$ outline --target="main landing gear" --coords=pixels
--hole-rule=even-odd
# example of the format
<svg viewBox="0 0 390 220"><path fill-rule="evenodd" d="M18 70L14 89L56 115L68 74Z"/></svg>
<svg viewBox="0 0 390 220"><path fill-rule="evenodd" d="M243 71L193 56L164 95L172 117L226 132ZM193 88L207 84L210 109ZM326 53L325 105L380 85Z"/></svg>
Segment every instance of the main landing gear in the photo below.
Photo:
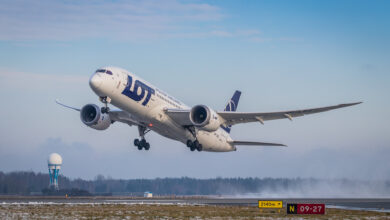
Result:
<svg viewBox="0 0 390 220"><path fill-rule="evenodd" d="M202 143L201 145L197 139L196 135L196 131L194 127L192 126L193 127L188 127L188 129L194 137L195 139L195 141L187 140L187 147L190 148L191 151L196 151L194 150L202 151L203 149Z"/></svg>
<svg viewBox="0 0 390 220"><path fill-rule="evenodd" d="M191 151L196 151L194 150L202 151L203 149L202 144L199 143L198 140L193 141L189 140L187 140L187 147L189 147Z"/></svg>
<svg viewBox="0 0 390 220"><path fill-rule="evenodd" d="M144 139L138 140L140 139L135 139L134 141L134 145L139 149L137 150L142 150L144 148L145 150L149 150L150 148L150 144Z"/></svg>
<svg viewBox="0 0 390 220"><path fill-rule="evenodd" d="M101 113L109 113L110 109L108 106L108 102L110 101L108 97L100 97L100 101L103 103L104 103L105 106L103 107L101 107Z"/></svg>
<svg viewBox="0 0 390 220"><path fill-rule="evenodd" d="M138 126L139 134L141 138L141 140L137 139L134 140L134 145L139 149L137 150L142 150L144 148L145 150L149 150L150 149L150 145L145 139L145 134L150 131L150 130L145 127L141 126Z"/></svg>

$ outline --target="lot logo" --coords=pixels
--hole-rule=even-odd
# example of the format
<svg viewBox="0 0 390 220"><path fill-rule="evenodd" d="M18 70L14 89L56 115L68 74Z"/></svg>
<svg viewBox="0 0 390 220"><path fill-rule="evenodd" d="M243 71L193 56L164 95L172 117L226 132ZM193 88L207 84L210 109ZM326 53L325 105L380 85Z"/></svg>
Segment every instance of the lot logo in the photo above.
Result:
<svg viewBox="0 0 390 220"><path fill-rule="evenodd" d="M155 94L155 90L138 80L135 80L134 85L133 91L131 91L131 87L133 83L133 80L131 76L128 76L128 80L127 84L125 88L122 92L123 95L125 95L135 101L140 101L145 97L145 93L147 93L146 96L145 100L141 104L145 106L148 103L150 99L152 94ZM141 89L141 93L139 95L138 92L139 88Z"/></svg>

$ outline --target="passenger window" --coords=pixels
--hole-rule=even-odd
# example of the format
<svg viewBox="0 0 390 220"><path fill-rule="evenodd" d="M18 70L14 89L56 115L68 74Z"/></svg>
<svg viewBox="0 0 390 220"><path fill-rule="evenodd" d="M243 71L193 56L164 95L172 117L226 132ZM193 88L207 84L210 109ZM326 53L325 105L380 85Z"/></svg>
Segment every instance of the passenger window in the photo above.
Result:
<svg viewBox="0 0 390 220"><path fill-rule="evenodd" d="M110 70L107 70L106 73L110 75L114 75L113 74Z"/></svg>

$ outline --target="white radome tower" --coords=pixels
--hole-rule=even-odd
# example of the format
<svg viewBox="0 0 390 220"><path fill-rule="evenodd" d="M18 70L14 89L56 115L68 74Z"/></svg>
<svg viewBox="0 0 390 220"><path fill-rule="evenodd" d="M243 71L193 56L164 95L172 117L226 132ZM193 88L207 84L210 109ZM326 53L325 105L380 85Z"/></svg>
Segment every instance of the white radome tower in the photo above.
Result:
<svg viewBox="0 0 390 220"><path fill-rule="evenodd" d="M57 190L59 189L58 184L58 177L59 171L61 168L62 162L62 158L59 154L55 153L53 153L49 155L48 161L48 165L50 180L49 188Z"/></svg>

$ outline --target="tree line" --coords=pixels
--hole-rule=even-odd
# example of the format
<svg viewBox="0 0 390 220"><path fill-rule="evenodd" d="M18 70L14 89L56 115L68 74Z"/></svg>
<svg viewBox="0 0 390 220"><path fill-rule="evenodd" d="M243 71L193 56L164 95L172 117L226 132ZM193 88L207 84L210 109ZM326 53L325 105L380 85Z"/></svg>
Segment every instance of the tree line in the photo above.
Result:
<svg viewBox="0 0 390 220"><path fill-rule="evenodd" d="M59 189L84 190L92 194L133 195L142 195L142 193L147 191L151 192L155 195L242 195L254 193L266 195L274 193L290 193L291 195L308 192L314 193L332 193L340 191L354 194L354 190L381 195L390 195L390 181L371 181L340 179L327 180L323 179L305 178L239 178L223 178L199 179L186 177L176 178L134 179L115 179L109 178L99 175L93 180L73 179L60 175L59 178ZM0 171L0 194L5 195L28 195L41 192L47 188L49 183L49 174L21 171L5 173Z"/></svg>

